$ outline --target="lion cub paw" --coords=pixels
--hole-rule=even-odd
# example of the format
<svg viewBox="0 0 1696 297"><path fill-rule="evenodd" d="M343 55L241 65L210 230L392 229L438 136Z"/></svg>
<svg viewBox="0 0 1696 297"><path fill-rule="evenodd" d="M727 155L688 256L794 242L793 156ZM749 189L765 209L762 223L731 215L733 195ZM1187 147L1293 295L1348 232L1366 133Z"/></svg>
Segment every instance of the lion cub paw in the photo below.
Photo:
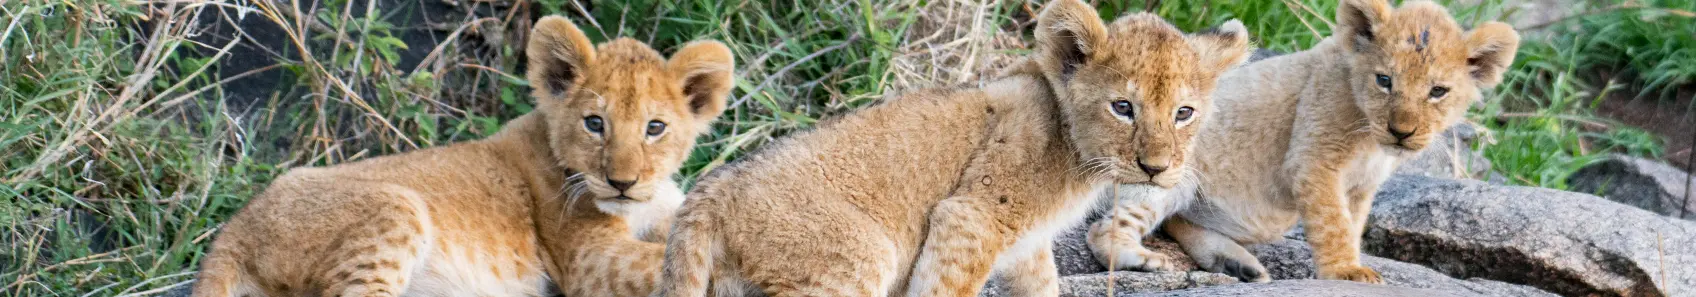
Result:
<svg viewBox="0 0 1696 297"><path fill-rule="evenodd" d="M1176 260L1173 257L1163 254L1151 251L1145 255L1143 264L1135 267L1128 267L1128 269L1132 269L1140 271L1146 271L1150 272L1159 271L1173 271L1177 270Z"/></svg>
<svg viewBox="0 0 1696 297"><path fill-rule="evenodd" d="M1256 261L1246 262L1239 260L1226 258L1218 265L1223 266L1218 269L1214 269L1214 272L1222 273L1230 276L1235 277L1244 282L1265 283L1271 281L1270 274L1267 269Z"/></svg>
<svg viewBox="0 0 1696 297"><path fill-rule="evenodd" d="M1145 249L1141 251L1128 253L1121 253L1121 255L1132 254L1136 256L1123 256L1113 259L1119 262L1117 267L1111 267L1117 270L1123 270L1149 272L1172 271L1178 270L1176 260L1170 256ZM1109 266L1113 263L1107 263L1104 257L1101 261L1104 266Z"/></svg>
<svg viewBox="0 0 1696 297"><path fill-rule="evenodd" d="M1101 244L1091 247L1101 265L1117 270L1141 271L1146 272L1171 271L1177 270L1177 262L1173 257L1150 250L1140 244L1140 241L1110 244Z"/></svg>
<svg viewBox="0 0 1696 297"><path fill-rule="evenodd" d="M1362 266L1355 265L1353 266L1347 266L1329 269L1322 269L1319 274L1319 278L1323 279L1346 280L1365 283L1376 284L1383 284L1383 280L1379 273L1370 268Z"/></svg>

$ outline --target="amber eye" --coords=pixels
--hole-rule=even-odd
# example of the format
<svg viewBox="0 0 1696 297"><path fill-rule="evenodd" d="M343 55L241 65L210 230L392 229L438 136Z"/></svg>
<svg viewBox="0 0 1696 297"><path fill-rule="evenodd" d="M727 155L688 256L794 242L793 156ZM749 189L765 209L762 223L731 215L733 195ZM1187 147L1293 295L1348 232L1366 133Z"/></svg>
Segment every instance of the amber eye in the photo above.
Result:
<svg viewBox="0 0 1696 297"><path fill-rule="evenodd" d="M1194 111L1194 109L1190 107L1182 107L1177 110L1176 115L1176 120L1181 122L1186 121L1192 118Z"/></svg>
<svg viewBox="0 0 1696 297"><path fill-rule="evenodd" d="M1447 87L1433 87L1430 92L1429 96L1434 99L1441 98L1449 91Z"/></svg>
<svg viewBox="0 0 1696 297"><path fill-rule="evenodd" d="M584 125L587 130L594 133L603 133L604 127L603 119L598 116L589 116L584 118Z"/></svg>
<svg viewBox="0 0 1696 297"><path fill-rule="evenodd" d="M1391 89L1392 85L1391 79L1388 75L1378 74L1376 76L1376 83L1381 87L1387 89Z"/></svg>
<svg viewBox="0 0 1696 297"><path fill-rule="evenodd" d="M665 123L658 121L650 121L646 129L646 134L649 136L657 136L663 133L666 127Z"/></svg>
<svg viewBox="0 0 1696 297"><path fill-rule="evenodd" d="M1111 107L1115 113L1128 118L1134 118L1132 105L1129 101L1123 100L1111 102Z"/></svg>

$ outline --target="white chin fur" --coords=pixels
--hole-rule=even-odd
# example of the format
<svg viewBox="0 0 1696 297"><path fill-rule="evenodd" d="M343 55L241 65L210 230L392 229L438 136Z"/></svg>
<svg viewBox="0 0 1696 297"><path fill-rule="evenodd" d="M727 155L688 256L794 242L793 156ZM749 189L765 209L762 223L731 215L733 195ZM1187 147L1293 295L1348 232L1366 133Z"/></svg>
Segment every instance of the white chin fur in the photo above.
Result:
<svg viewBox="0 0 1696 297"><path fill-rule="evenodd" d="M674 181L666 180L652 184L652 195L646 202L638 202L630 200L619 200L599 199L595 201L596 208L603 212L622 218L631 228L637 238L645 236L652 229L654 223L665 221L666 217L672 216L684 201L685 195Z"/></svg>

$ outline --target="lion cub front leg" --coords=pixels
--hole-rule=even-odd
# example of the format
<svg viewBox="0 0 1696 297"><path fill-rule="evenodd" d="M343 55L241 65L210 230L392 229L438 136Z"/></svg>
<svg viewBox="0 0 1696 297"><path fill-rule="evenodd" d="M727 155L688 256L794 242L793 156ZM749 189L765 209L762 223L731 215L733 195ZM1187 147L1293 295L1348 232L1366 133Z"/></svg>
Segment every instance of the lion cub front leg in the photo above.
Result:
<svg viewBox="0 0 1696 297"><path fill-rule="evenodd" d="M1360 264L1359 260L1360 248L1358 244L1357 222L1364 222L1365 213L1356 213L1350 209L1345 197L1344 189L1340 184L1341 178L1336 168L1325 166L1308 166L1295 175L1294 196L1300 201L1303 225L1307 234L1309 244L1313 247L1319 278L1348 280L1367 283L1381 284L1382 280L1377 272Z"/></svg>
<svg viewBox="0 0 1696 297"><path fill-rule="evenodd" d="M1371 207L1378 185L1374 183L1373 184L1357 186L1352 188L1347 192L1350 205L1348 206L1349 214L1352 220L1349 225L1349 245L1359 249L1370 212Z"/></svg>
<svg viewBox="0 0 1696 297"><path fill-rule="evenodd" d="M1059 296L1059 288L1058 271L1053 258L1053 252L1052 241L1045 241L1037 246L1034 251L1015 260L1011 265L1000 272L1007 284L1012 296Z"/></svg>
<svg viewBox="0 0 1696 297"><path fill-rule="evenodd" d="M1177 240L1191 258L1204 270L1225 274L1246 282L1267 282L1271 281L1269 271L1250 253L1235 240L1219 233L1194 224L1180 216L1171 218L1164 223L1162 228Z"/></svg>
<svg viewBox="0 0 1696 297"><path fill-rule="evenodd" d="M913 297L936 296L976 296L990 275L997 257L1008 245L1007 227L996 219L993 212L993 202L969 196L955 196L944 200L934 207L930 216L928 232L918 259L915 263L909 282L907 295Z"/></svg>
<svg viewBox="0 0 1696 297"><path fill-rule="evenodd" d="M1092 224L1086 239L1096 260L1106 267L1122 270L1151 271L1168 271L1175 270L1175 260L1168 256L1148 249L1142 243L1143 238L1153 232L1169 215L1182 207L1184 195L1171 195L1171 190L1151 190L1121 185L1115 191L1116 205L1107 216Z"/></svg>

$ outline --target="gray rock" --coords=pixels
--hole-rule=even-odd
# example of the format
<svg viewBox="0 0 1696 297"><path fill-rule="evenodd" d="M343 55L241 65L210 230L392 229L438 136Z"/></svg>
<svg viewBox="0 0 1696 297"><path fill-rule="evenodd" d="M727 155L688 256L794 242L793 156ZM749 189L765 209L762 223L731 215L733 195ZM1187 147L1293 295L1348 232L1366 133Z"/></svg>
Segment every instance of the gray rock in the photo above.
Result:
<svg viewBox="0 0 1696 297"><path fill-rule="evenodd" d="M1057 269L1062 276L1103 272L1107 270L1094 257L1087 243L1087 236L1088 224L1084 224L1056 236L1053 248L1054 259L1056 263ZM1096 219L1092 218L1086 222L1093 223Z"/></svg>
<svg viewBox="0 0 1696 297"><path fill-rule="evenodd" d="M1696 179L1686 172L1661 162L1626 156L1614 156L1583 168L1573 174L1568 181L1573 191L1594 194L1621 203L1664 215L1696 221L1696 201L1690 200L1696 193L1689 187Z"/></svg>
<svg viewBox="0 0 1696 297"><path fill-rule="evenodd" d="M1223 274L1200 271L1172 272L1120 272L1067 276L1061 278L1061 296L1075 296L1079 297L1092 296L1107 296L1107 285L1111 278L1114 294L1133 293L1158 292L1239 283L1235 278Z"/></svg>
<svg viewBox="0 0 1696 297"><path fill-rule="evenodd" d="M1460 123L1445 131L1416 156L1406 161L1396 170L1396 174L1410 174L1437 177L1488 180L1492 180L1490 161L1483 156L1482 152L1471 149L1480 136L1479 128L1469 123Z"/></svg>
<svg viewBox="0 0 1696 297"><path fill-rule="evenodd" d="M1173 272L1146 272L1116 271L1111 273L1116 293L1155 292L1214 285L1239 283L1235 278L1223 274L1200 271L1174 241L1162 235L1145 238L1144 245L1158 252L1174 257L1180 270ZM1053 249L1055 261L1061 278L1062 296L1105 296L1109 273L1093 256L1087 242L1088 224L1083 224L1056 236ZM980 296L1011 296L1001 279L995 278L988 283ZM1101 214L1094 214L1087 222L1098 220Z"/></svg>
<svg viewBox="0 0 1696 297"><path fill-rule="evenodd" d="M1485 296L1558 296L1530 287L1476 278L1465 280L1456 279L1426 267L1363 254L1361 261L1363 265L1372 268L1381 274L1386 285ZM1288 239L1266 244L1250 246L1249 249L1269 271L1273 278L1279 280L1314 279L1316 275L1311 248L1307 243L1297 240Z"/></svg>
<svg viewBox="0 0 1696 297"><path fill-rule="evenodd" d="M1536 188L1492 185L1474 181L1439 179L1399 174L1380 188L1363 242L1364 249L1371 254L1432 267L1448 275L1463 278L1481 278L1533 286L1562 295L1689 296L1696 292L1696 224L1696 222L1676 220L1586 194Z"/></svg>
<svg viewBox="0 0 1696 297"><path fill-rule="evenodd" d="M1290 280L1265 283L1250 283L1207 287L1166 292L1131 294L1120 294L1116 296L1131 297L1146 297L1229 296L1293 296L1316 297L1396 297L1476 296L1471 294L1367 284L1347 281L1315 280Z"/></svg>
<svg viewBox="0 0 1696 297"><path fill-rule="evenodd" d="M1110 273L1102 273L1062 276L1060 280L1061 296L1073 296L1084 297L1107 296L1107 283L1112 283L1114 295L1121 296L1125 294L1167 291L1239 283L1235 278L1222 274L1199 271L1177 272L1137 272L1118 271ZM979 297L989 297L1012 296L1001 280L995 278L983 290Z"/></svg>

